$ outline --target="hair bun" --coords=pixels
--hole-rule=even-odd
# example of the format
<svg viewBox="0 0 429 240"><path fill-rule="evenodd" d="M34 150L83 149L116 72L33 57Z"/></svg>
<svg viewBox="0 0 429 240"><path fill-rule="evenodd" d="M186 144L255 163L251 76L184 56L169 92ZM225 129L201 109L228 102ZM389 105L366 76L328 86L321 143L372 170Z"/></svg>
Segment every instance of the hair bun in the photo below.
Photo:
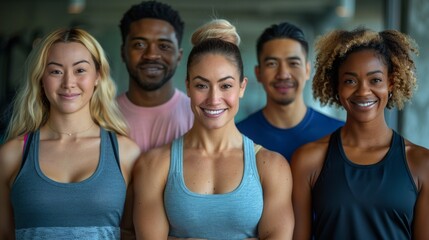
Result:
<svg viewBox="0 0 429 240"><path fill-rule="evenodd" d="M235 26L228 21L224 19L214 19L209 22L203 25L193 32L191 39L192 46L194 46L199 44L205 40L212 38L217 38L229 42L233 43L239 47L240 41L240 37L237 32Z"/></svg>

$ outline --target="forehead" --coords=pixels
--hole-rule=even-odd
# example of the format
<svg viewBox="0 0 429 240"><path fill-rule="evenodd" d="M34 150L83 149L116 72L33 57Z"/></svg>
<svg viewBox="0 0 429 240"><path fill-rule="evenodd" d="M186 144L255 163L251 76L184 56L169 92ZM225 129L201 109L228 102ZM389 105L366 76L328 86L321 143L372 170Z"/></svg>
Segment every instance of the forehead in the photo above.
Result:
<svg viewBox="0 0 429 240"><path fill-rule="evenodd" d="M85 60L92 61L92 57L90 52L89 51L83 44L75 42L57 42L52 45L48 52L47 59L49 61L74 61Z"/></svg>
<svg viewBox="0 0 429 240"><path fill-rule="evenodd" d="M168 39L176 43L177 43L177 39L174 27L166 21L157 19L149 18L144 18L139 20L138 20L131 23L128 35L128 38L135 38L158 39Z"/></svg>
<svg viewBox="0 0 429 240"><path fill-rule="evenodd" d="M292 56L297 56L304 59L305 57L305 53L303 48L299 42L295 40L287 38L281 38L279 39L275 39L268 41L264 43L259 57L263 59L263 58L270 57L275 57L282 58Z"/></svg>
<svg viewBox="0 0 429 240"><path fill-rule="evenodd" d="M198 60L194 62L194 64L190 66L189 71L191 75L193 74L197 75L202 74L229 75L238 74L238 69L236 63L226 56L219 54L207 53L200 56Z"/></svg>
<svg viewBox="0 0 429 240"><path fill-rule="evenodd" d="M387 67L386 63L384 59L380 54L373 50L367 49L363 49L365 50L361 50L354 52L350 53L345 59L343 63L340 66L340 71L343 70L345 71L351 69L357 69L378 70L387 71Z"/></svg>

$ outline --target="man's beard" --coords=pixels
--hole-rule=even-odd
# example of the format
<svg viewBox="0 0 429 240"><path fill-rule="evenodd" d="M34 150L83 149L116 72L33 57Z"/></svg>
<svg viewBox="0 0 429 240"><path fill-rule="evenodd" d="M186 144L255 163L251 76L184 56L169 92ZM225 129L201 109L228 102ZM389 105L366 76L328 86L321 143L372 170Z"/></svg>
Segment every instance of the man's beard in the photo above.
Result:
<svg viewBox="0 0 429 240"><path fill-rule="evenodd" d="M168 72L167 73L160 81L151 82L143 80L134 72L130 71L130 68L129 71L128 70L130 79L133 79L139 86L142 90L147 91L154 91L159 89L165 85L173 76L175 72L176 68L175 68Z"/></svg>

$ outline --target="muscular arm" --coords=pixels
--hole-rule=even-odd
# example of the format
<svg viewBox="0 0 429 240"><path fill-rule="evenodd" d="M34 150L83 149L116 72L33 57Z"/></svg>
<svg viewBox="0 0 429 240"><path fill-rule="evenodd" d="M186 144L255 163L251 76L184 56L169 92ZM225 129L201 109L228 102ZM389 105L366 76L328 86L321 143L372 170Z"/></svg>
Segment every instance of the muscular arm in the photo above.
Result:
<svg viewBox="0 0 429 240"><path fill-rule="evenodd" d="M414 213L415 213L413 221L413 239L420 240L429 239L429 229L427 225L429 221L429 150L419 146L412 144L408 142L406 147L407 151L407 160L414 179L416 179L417 186L419 191Z"/></svg>
<svg viewBox="0 0 429 240"><path fill-rule="evenodd" d="M293 184L292 199L295 218L295 226L293 236L293 240L306 240L311 239L312 219L312 215L311 190L322 168L328 143L323 139L317 142L307 144L296 150L292 158L291 166L293 179Z"/></svg>
<svg viewBox="0 0 429 240"><path fill-rule="evenodd" d="M132 218L133 197L132 184L132 172L134 165L140 154L140 148L133 141L126 137L122 136L118 136L118 140L120 160L121 167L122 173L127 184L126 202L125 202L123 215L121 221L121 238L126 240L131 239L135 239L134 228Z"/></svg>
<svg viewBox="0 0 429 240"><path fill-rule="evenodd" d="M9 141L0 147L0 239L4 239L7 240L11 239L15 239L13 211L12 206L10 200L10 189L22 162L21 158L22 158L23 139L17 139Z"/></svg>
<svg viewBox="0 0 429 240"><path fill-rule="evenodd" d="M162 147L164 148L152 150L142 155L137 162L133 172L134 178L134 201L133 216L137 239L167 239L169 230L169 226L163 203L163 194L167 178L170 160L170 154L169 147Z"/></svg>
<svg viewBox="0 0 429 240"><path fill-rule="evenodd" d="M258 226L259 239L291 239L294 225L294 218L291 198L292 188L292 176L288 162L279 154L262 148L257 155L257 164L263 190L264 194L264 207L262 216Z"/></svg>

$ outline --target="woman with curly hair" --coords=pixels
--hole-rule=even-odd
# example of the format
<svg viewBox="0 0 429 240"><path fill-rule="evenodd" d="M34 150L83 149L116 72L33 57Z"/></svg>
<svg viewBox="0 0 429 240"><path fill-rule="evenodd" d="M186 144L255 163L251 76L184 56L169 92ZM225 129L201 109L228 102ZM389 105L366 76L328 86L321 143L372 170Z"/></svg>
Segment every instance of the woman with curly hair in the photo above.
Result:
<svg viewBox="0 0 429 240"><path fill-rule="evenodd" d="M380 239L429 239L429 229L427 225L429 216L429 150L412 143L387 126L384 113L385 108L397 107L401 109L406 101L411 99L413 91L416 86L415 65L411 55L418 52L416 46L409 37L395 30L388 30L377 32L363 28L358 28L352 31L336 30L321 37L316 44L317 55L316 62L317 71L313 80L313 96L323 104L341 106L346 110L347 116L345 125L330 135L299 148L292 157L293 189L293 200L296 225L293 239Z"/></svg>
<svg viewBox="0 0 429 240"><path fill-rule="evenodd" d="M34 47L27 60L24 73L24 83L15 100L12 117L8 127L7 141L0 149L0 239L119 239L122 217L125 212L125 205L127 187L131 180L131 170L140 152L139 147L127 137L127 126L121 116L115 101L116 88L110 76L110 68L103 50L98 42L87 32L81 29L57 29L49 34Z"/></svg>

